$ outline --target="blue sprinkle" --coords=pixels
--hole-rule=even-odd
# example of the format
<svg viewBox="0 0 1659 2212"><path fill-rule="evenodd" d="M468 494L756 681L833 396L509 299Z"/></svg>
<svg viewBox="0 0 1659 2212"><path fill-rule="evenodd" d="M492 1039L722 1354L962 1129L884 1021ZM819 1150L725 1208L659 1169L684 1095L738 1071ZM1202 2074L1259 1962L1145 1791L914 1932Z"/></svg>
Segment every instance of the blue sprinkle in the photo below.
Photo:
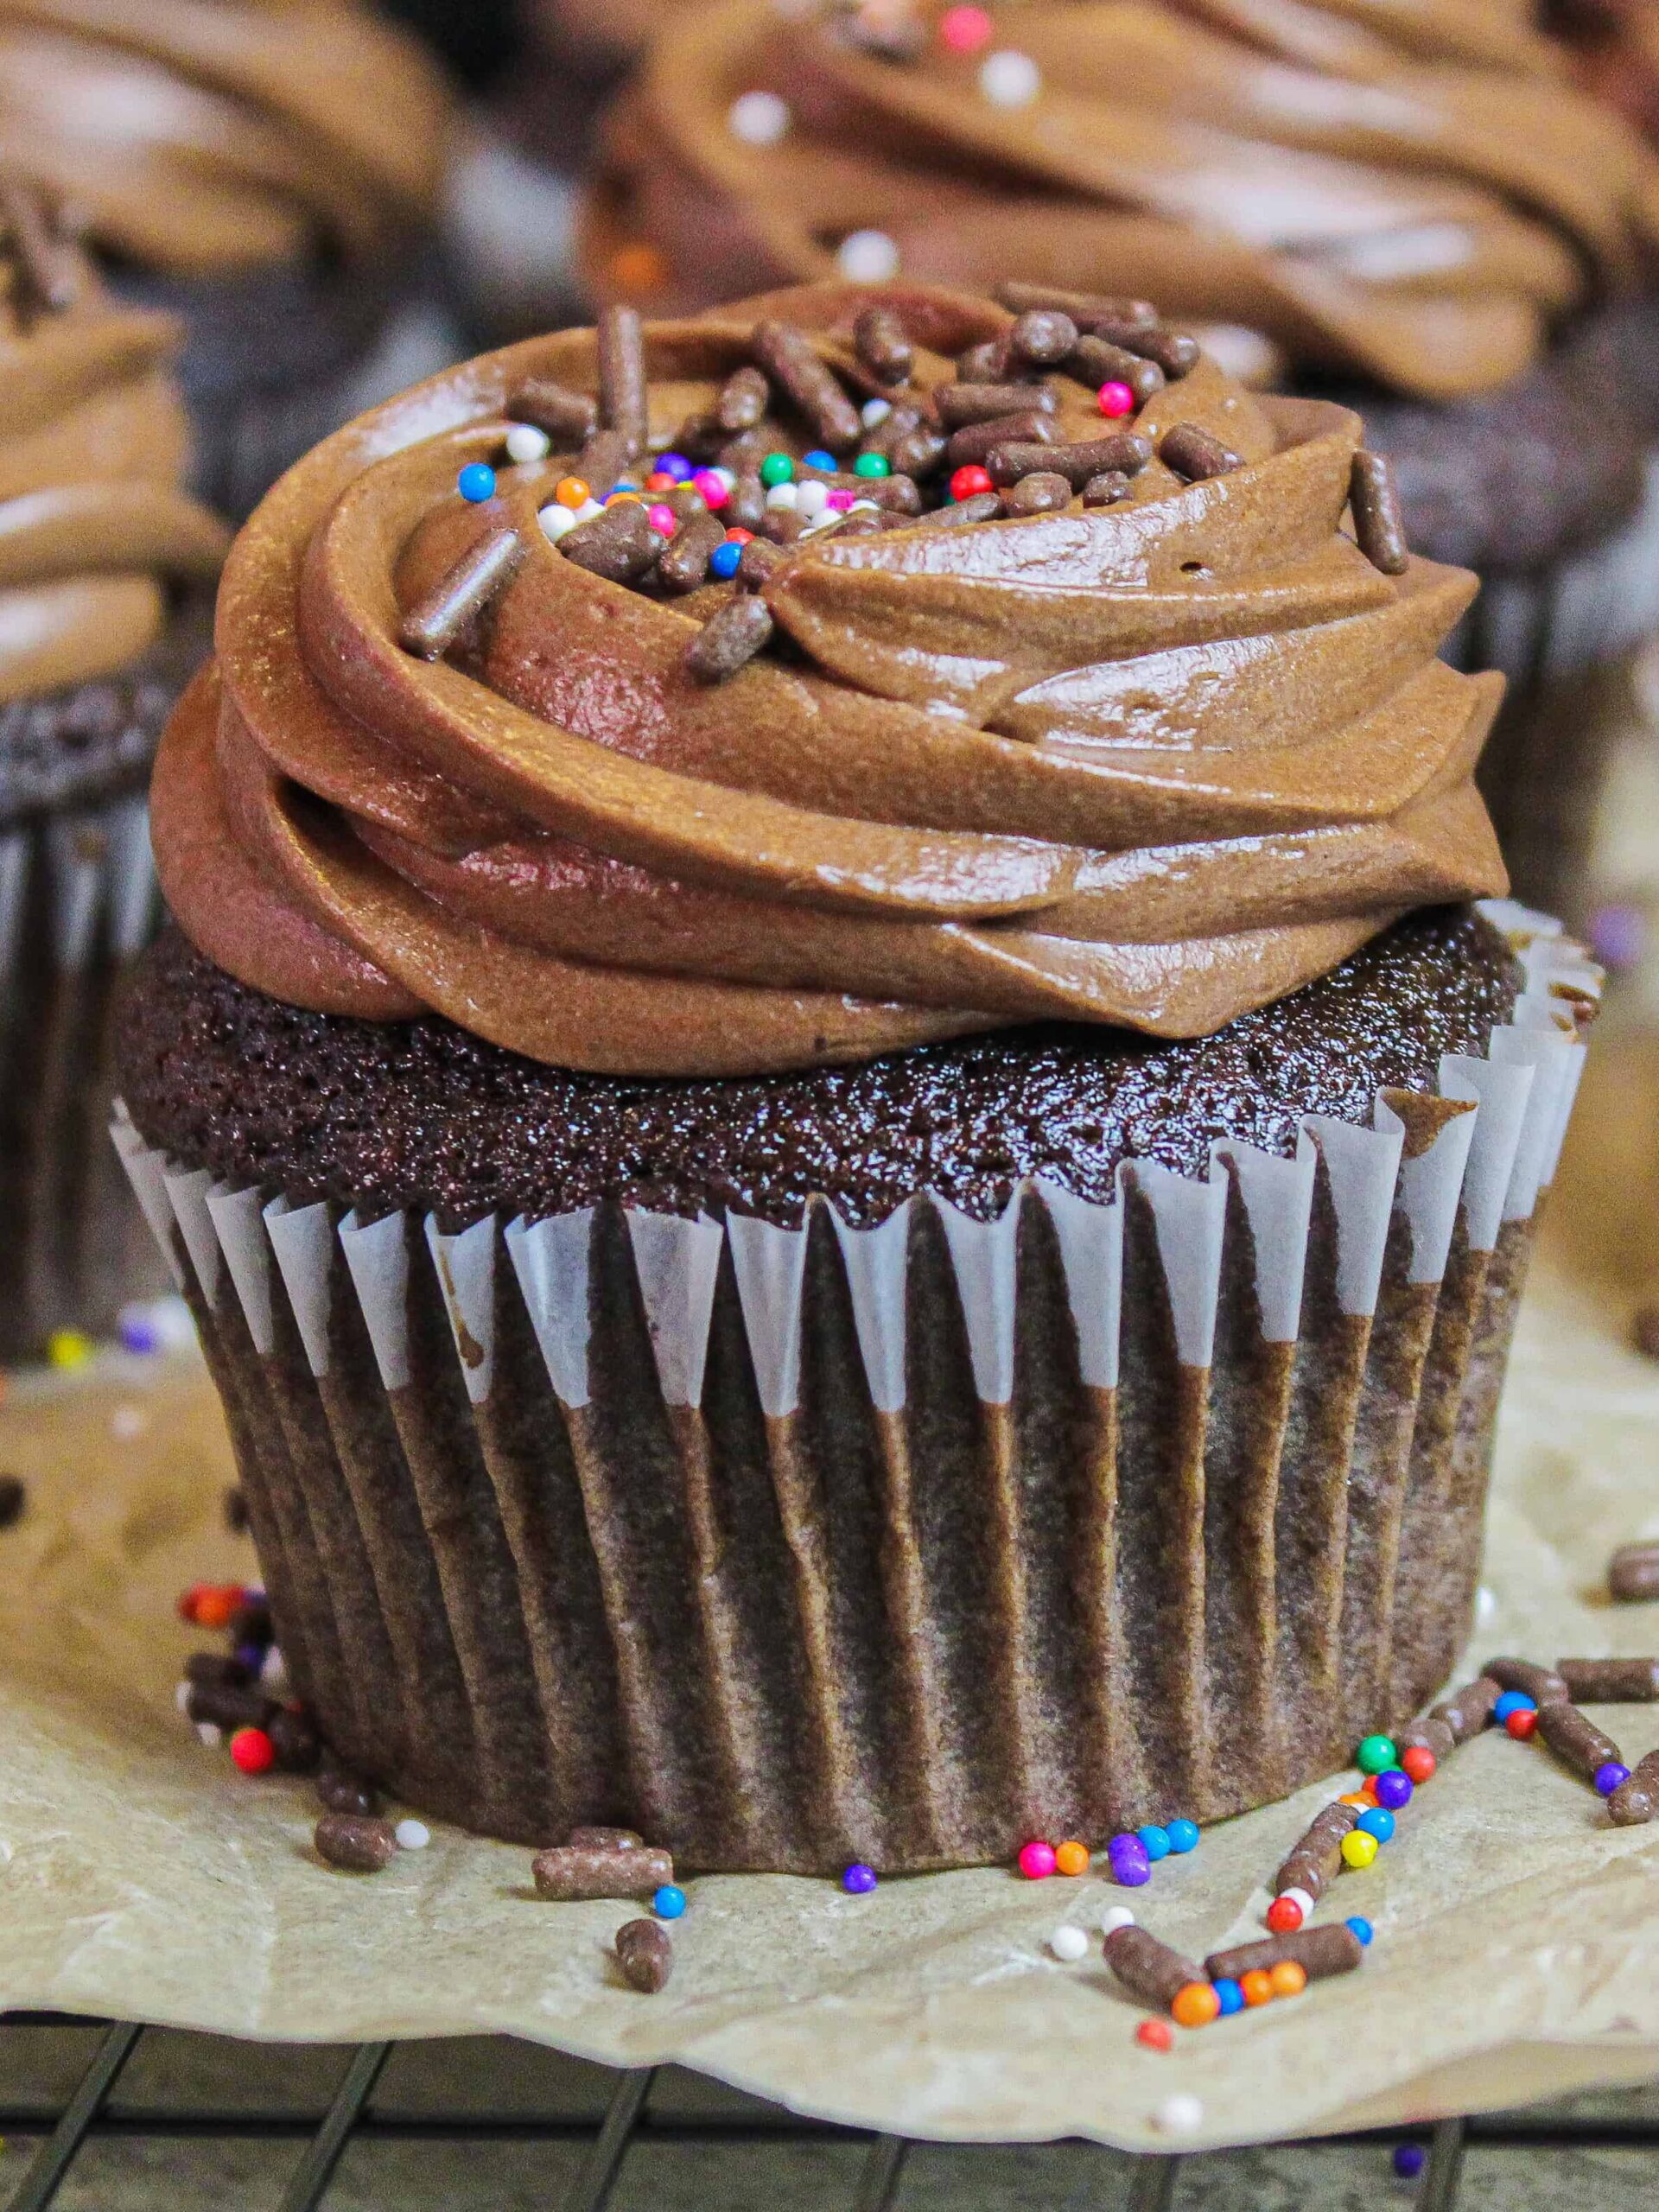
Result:
<svg viewBox="0 0 1659 2212"><path fill-rule="evenodd" d="M1166 1830L1158 1825L1147 1825L1137 1832L1140 1841L1144 1846L1148 1859L1156 1863L1169 1855L1172 1848L1172 1840Z"/></svg>
<svg viewBox="0 0 1659 2212"><path fill-rule="evenodd" d="M683 1891L677 1885L666 1885L657 1889L652 1897L652 1910L659 1919L672 1921L683 1916L687 1908L687 1900Z"/></svg>
<svg viewBox="0 0 1659 2212"><path fill-rule="evenodd" d="M1372 1923L1363 1916L1356 1916L1348 1917L1345 1923L1363 1947L1369 1947L1373 1940L1374 1931Z"/></svg>
<svg viewBox="0 0 1659 2212"><path fill-rule="evenodd" d="M1493 1716L1498 1725L1503 1726L1512 1714L1518 1712L1532 1712L1537 1710L1535 1700L1523 1693L1511 1690L1503 1693L1494 1703Z"/></svg>
<svg viewBox="0 0 1659 2212"><path fill-rule="evenodd" d="M1374 1837L1379 1844L1385 1844L1391 1840L1395 1832L1395 1822L1392 1813L1382 1807L1367 1808L1360 1814L1356 1824L1359 1830Z"/></svg>
<svg viewBox="0 0 1659 2212"><path fill-rule="evenodd" d="M1395 2147L1392 2156L1393 2171L1401 2179L1414 2179L1421 2173L1427 2161L1427 2153L1420 2145L1403 2142Z"/></svg>
<svg viewBox="0 0 1659 2212"><path fill-rule="evenodd" d="M662 454L658 459L656 465L658 472L673 477L677 482L687 482L695 473L692 462L685 456L675 451L669 451Z"/></svg>
<svg viewBox="0 0 1659 2212"><path fill-rule="evenodd" d="M1214 1981L1213 1986L1219 2001L1221 2016L1224 2017L1233 2015L1244 2009L1244 1999L1241 1984L1236 1979L1223 1978Z"/></svg>
<svg viewBox="0 0 1659 2212"><path fill-rule="evenodd" d="M148 1321L137 1318L121 1319L118 1327L119 1340L124 1351L137 1355L153 1355L162 1348L159 1333Z"/></svg>
<svg viewBox="0 0 1659 2212"><path fill-rule="evenodd" d="M457 480L457 489L463 499L473 503L481 503L491 499L495 494L496 477L494 469L486 463L476 462L467 465L460 471Z"/></svg>
<svg viewBox="0 0 1659 2212"><path fill-rule="evenodd" d="M804 455L801 465L805 467L832 473L836 471L838 465L835 456L824 449L817 448L810 451Z"/></svg>
<svg viewBox="0 0 1659 2212"><path fill-rule="evenodd" d="M709 556L709 572L719 580L728 581L736 575L741 562L742 545L733 542L726 542L716 546Z"/></svg>
<svg viewBox="0 0 1659 2212"><path fill-rule="evenodd" d="M1178 1854L1184 1854L1196 1848L1200 1840L1200 1832L1196 1823L1187 1819L1178 1819L1166 1823L1166 1829L1172 1851Z"/></svg>
<svg viewBox="0 0 1659 2212"><path fill-rule="evenodd" d="M874 1870L867 1864L856 1862L846 1868L842 1878L842 1885L849 1894L862 1895L872 1891L877 1887L877 1878Z"/></svg>

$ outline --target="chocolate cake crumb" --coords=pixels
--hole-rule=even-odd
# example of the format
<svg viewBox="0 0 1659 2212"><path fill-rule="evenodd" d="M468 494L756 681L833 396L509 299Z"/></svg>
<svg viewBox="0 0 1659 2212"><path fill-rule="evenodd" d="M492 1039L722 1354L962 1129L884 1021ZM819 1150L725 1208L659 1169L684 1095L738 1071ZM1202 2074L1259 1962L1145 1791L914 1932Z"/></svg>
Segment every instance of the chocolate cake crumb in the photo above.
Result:
<svg viewBox="0 0 1659 2212"><path fill-rule="evenodd" d="M1318 1112L1370 1127L1379 1087L1433 1090L1443 1052L1482 1053L1516 1003L1522 972L1503 938L1468 908L1418 913L1375 939L1327 976L1204 1039L1173 1043L1090 1025L1040 1024L808 1073L712 1082L604 1078L549 1068L475 1039L437 1017L387 1026L299 1011L236 983L170 930L140 966L120 1017L119 1075L128 1108L147 1141L232 1183L386 1211L413 1206L462 1224L493 1210L554 1214L607 1199L686 1216L734 1211L795 1227L811 1194L825 1193L853 1224L878 1223L918 1191L932 1190L982 1218L997 1214L1020 1177L1041 1174L1096 1202L1110 1198L1118 1163L1136 1158L1202 1176L1214 1141L1232 1139L1291 1157L1301 1116Z"/></svg>

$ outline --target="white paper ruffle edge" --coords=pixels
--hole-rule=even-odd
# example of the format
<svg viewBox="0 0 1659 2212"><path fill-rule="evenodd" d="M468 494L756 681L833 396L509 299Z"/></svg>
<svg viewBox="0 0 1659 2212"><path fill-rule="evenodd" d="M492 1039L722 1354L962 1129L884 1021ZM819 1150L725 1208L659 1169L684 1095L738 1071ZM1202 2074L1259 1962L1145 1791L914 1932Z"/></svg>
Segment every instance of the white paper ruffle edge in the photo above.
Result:
<svg viewBox="0 0 1659 2212"><path fill-rule="evenodd" d="M1338 1301L1349 1316L1375 1313L1391 1221L1398 1211L1409 1231L1413 1283L1441 1280L1460 1210L1471 1249L1491 1251L1505 1223L1529 1219L1554 1173L1586 1052L1562 994L1596 994L1600 974L1554 920L1504 900L1481 909L1511 938L1528 975L1511 1022L1493 1031L1487 1057L1443 1055L1438 1096L1461 1107L1415 1158L1404 1158L1404 1123L1379 1095L1370 1128L1327 1116L1306 1116L1292 1160L1230 1141L1216 1144L1202 1180L1144 1161L1120 1166L1112 1202L1088 1202L1045 1178L1025 1179L1000 1218L982 1222L932 1195L948 1245L980 1398L1004 1404L1014 1390L1018 1219L1025 1205L1046 1206L1058 1238L1086 1385L1108 1389L1117 1383L1125 1190L1131 1182L1151 1208L1181 1363L1205 1369L1213 1349L1230 1180L1251 1229L1260 1313L1268 1341L1294 1342L1298 1333L1317 1165L1324 1160L1336 1224ZM327 1203L301 1205L175 1168L118 1114L112 1135L149 1222L182 1283L180 1247L211 1311L228 1293L238 1300L256 1351L275 1349L275 1268L314 1375L327 1373L335 1236L386 1389L411 1380L406 1316L410 1241L400 1213L365 1226L350 1212L335 1225ZM625 1219L665 1403L699 1405L722 1246L728 1246L762 1408L779 1418L798 1408L807 1232L734 1216L725 1223L626 1210ZM494 1377L496 1273L503 1252L512 1267L557 1398L569 1408L588 1404L594 1208L534 1221L488 1216L449 1236L429 1216L423 1226L471 1401L487 1400ZM873 1404L895 1414L905 1403L909 1200L876 1228L853 1229L821 1198L839 1244Z"/></svg>

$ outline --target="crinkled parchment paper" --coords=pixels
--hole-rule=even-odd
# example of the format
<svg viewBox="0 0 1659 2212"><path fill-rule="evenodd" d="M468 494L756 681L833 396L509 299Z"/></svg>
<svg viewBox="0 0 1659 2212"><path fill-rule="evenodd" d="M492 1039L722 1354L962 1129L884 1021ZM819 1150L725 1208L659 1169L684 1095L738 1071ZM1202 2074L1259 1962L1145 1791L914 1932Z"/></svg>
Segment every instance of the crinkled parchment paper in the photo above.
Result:
<svg viewBox="0 0 1659 2212"><path fill-rule="evenodd" d="M0 1414L0 1463L29 1482L27 1517L0 1538L0 2005L50 2006L291 2040L507 2031L618 2065L676 2059L815 2114L915 2135L966 2139L1089 2135L1134 2148L1158 2145L1157 2107L1178 2088L1202 2100L1204 2124L1184 2147L1382 2123L1659 2075L1659 1828L1612 1830L1595 1798L1539 1748L1486 1736L1425 1789L1372 1871L1344 1878L1325 1911L1366 1912L1378 1933L1362 1974L1147 2053L1099 1956L1062 1967L1045 1943L1062 1918L1095 1929L1113 1888L1096 1878L1029 1885L997 1870L888 1881L867 1899L792 1877L696 1880L669 1991L648 1999L619 1982L607 1940L632 1907L542 1904L529 1885L529 1853L447 1830L372 1879L326 1871L309 1848L316 1805L302 1782L242 1779L223 1752L203 1750L173 1706L181 1657L200 1638L175 1618L173 1597L188 1580L251 1576L251 1553L221 1520L231 1459L211 1394L194 1363L108 1356L83 1376L16 1379ZM1599 1587L1613 1543L1659 1531L1659 1367L1624 1348L1630 1304L1659 1290L1659 1039L1605 1037L1592 1062L1518 1349L1504 1422L1486 1573L1492 1595L1473 1649L1546 1657L1659 1647L1659 1607L1611 1608ZM1133 1903L1144 1923L1192 1955L1258 1932L1266 1879L1326 1792L1318 1789L1209 1831L1195 1854L1164 1864ZM1659 1743L1659 1706L1601 1714L1631 1759Z"/></svg>

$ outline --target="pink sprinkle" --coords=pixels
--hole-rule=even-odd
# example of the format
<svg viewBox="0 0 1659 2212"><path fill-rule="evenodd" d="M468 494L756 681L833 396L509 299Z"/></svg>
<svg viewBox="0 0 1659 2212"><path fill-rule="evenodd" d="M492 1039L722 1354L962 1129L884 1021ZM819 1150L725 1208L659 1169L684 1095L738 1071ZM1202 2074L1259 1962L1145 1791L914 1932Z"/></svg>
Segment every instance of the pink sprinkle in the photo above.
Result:
<svg viewBox="0 0 1659 2212"><path fill-rule="evenodd" d="M1109 381L1099 388L1098 399L1101 413L1110 419L1120 419L1132 414L1135 408L1135 394L1128 385L1119 381Z"/></svg>
<svg viewBox="0 0 1659 2212"><path fill-rule="evenodd" d="M1038 1880L1052 1876L1056 1871L1056 1854L1053 1847L1044 1840L1033 1840L1026 1844L1020 1852L1018 1862L1020 1872L1028 1879Z"/></svg>
<svg viewBox="0 0 1659 2212"><path fill-rule="evenodd" d="M654 505L648 509L648 519L654 529L665 537L672 537L677 528L677 518L672 509L664 505Z"/></svg>
<svg viewBox="0 0 1659 2212"><path fill-rule="evenodd" d="M826 503L830 508L841 512L845 512L850 510L858 495L853 489L847 487L830 489Z"/></svg>
<svg viewBox="0 0 1659 2212"><path fill-rule="evenodd" d="M691 481L693 486L703 499L705 505L711 512L718 510L728 502L730 493L722 478L711 469L696 471Z"/></svg>
<svg viewBox="0 0 1659 2212"><path fill-rule="evenodd" d="M994 21L986 8L966 4L949 6L939 21L939 39L949 52L964 55L977 53L988 45L995 33Z"/></svg>

